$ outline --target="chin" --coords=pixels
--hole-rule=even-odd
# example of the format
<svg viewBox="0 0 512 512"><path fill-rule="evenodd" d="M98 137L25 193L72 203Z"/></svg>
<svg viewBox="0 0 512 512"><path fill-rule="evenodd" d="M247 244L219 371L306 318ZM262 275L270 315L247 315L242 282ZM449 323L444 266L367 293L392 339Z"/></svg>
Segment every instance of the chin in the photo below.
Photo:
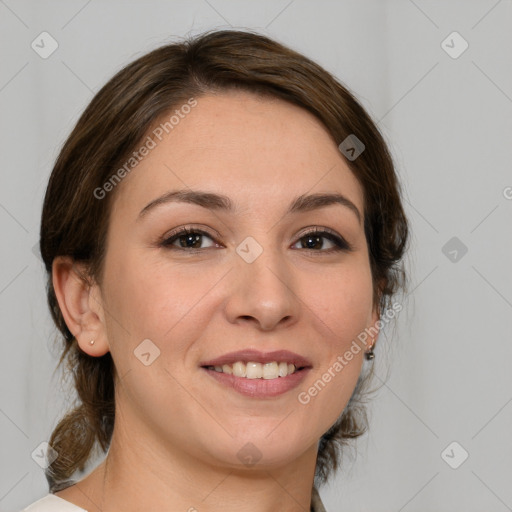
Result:
<svg viewBox="0 0 512 512"><path fill-rule="evenodd" d="M293 462L312 446L316 446L317 439L312 435L307 440L304 434L304 429L296 433L282 424L288 420L284 420L279 427L279 421L265 422L265 428L254 429L253 436L250 429L244 429L232 438L224 438L224 443L215 441L211 444L213 457L227 466L238 469L242 468L253 469L273 469Z"/></svg>

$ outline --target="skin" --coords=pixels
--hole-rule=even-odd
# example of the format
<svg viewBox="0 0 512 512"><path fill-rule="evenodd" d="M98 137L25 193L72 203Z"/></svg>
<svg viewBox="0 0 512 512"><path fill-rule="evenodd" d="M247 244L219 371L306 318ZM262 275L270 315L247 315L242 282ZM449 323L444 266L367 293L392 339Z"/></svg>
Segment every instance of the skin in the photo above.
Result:
<svg viewBox="0 0 512 512"><path fill-rule="evenodd" d="M116 420L112 443L106 459L82 481L55 494L89 511L144 510L252 511L309 510L318 441L343 411L354 389L363 364L364 348L306 406L298 402L297 395L312 386L362 331L379 320L372 301L373 288L363 224L348 207L338 204L285 216L286 207L300 194L339 192L352 201L363 217L363 190L323 125L307 111L277 99L263 99L246 92L200 96L197 105L118 186L110 219L103 281L89 286L77 277L78 265L60 256L53 263L53 283L66 322L84 352L98 357L110 350L116 366ZM198 366L200 362L246 347L264 351L287 349L307 357L314 366L299 387L272 399L251 399L221 385ZM139 212L151 201L169 191L182 188L225 194L239 207L237 212L216 211L183 202L160 205L138 220ZM174 249L158 245L175 228L191 225L210 234L199 240L195 254L175 240ZM327 237L309 249L303 236L314 226L332 229L352 245L352 250L328 251L335 246ZM236 253L236 247L249 235L263 248L263 253L250 265ZM159 348L161 355L146 367L133 352L147 338ZM262 458L252 468L242 464L236 454L249 442L256 446Z"/></svg>

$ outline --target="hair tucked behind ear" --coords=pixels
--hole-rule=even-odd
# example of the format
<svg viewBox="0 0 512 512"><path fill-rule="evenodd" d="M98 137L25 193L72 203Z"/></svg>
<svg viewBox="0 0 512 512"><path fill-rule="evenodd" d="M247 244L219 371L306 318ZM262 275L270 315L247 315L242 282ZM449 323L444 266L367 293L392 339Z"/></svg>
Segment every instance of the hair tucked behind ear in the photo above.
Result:
<svg viewBox="0 0 512 512"><path fill-rule="evenodd" d="M79 401L78 405L61 419L48 442L59 455L46 471L51 492L67 486L76 470L83 470L96 441L104 452L111 442L115 411L114 395L115 367L109 353L101 357L92 357L81 351L63 319L52 284L52 262L58 256L68 256L87 265L89 277L101 285L106 238L112 201L122 184L100 199L95 192L111 179L156 123L176 107L205 94L240 89L285 100L309 111L323 123L336 146L353 133L364 143L365 149L356 160L346 162L364 190L365 235L368 245L374 288L374 303L382 310L388 305L391 297L405 282L405 274L400 263L408 238L408 227L400 196L400 189L390 154L380 133L363 108L344 86L325 70L302 55L262 35L237 31L213 31L185 41L166 45L139 58L118 72L92 99L61 150L50 177L43 205L40 235L40 247L47 273L47 297L53 320L63 336L64 350L59 365L67 359L67 371L72 374ZM340 447L347 441L359 435L367 429L363 398L366 377L360 379L347 407L339 419L320 441L316 472L317 481L324 482L339 465Z"/></svg>

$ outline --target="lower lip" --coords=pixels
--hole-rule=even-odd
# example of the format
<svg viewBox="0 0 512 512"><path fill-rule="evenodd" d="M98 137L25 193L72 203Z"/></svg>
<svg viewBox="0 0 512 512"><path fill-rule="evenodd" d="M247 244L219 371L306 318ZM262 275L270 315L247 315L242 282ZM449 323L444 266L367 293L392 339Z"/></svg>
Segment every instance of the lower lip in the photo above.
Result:
<svg viewBox="0 0 512 512"><path fill-rule="evenodd" d="M273 379L250 379L243 377L237 377L233 375L209 369L201 368L223 385L227 386L232 388L240 394L254 398L271 398L285 393L298 386L306 376L311 368L305 368L285 377L280 377Z"/></svg>

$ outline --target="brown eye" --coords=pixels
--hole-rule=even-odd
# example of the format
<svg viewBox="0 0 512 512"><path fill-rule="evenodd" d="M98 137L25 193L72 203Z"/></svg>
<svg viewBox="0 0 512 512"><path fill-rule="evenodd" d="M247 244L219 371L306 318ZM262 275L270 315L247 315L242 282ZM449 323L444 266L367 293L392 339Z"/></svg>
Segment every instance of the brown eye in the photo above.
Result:
<svg viewBox="0 0 512 512"><path fill-rule="evenodd" d="M170 249L185 250L189 249L196 250L204 249L213 246L214 244L205 247L201 247L204 237L209 238L213 243L213 239L209 234L204 231L184 228L181 229L164 240L161 244L164 247Z"/></svg>
<svg viewBox="0 0 512 512"><path fill-rule="evenodd" d="M329 231L323 230L315 230L301 236L299 240L301 244L300 249L311 249L315 252L323 252L346 251L352 250L351 246L341 237ZM325 239L329 240L331 244L331 248L324 249Z"/></svg>

